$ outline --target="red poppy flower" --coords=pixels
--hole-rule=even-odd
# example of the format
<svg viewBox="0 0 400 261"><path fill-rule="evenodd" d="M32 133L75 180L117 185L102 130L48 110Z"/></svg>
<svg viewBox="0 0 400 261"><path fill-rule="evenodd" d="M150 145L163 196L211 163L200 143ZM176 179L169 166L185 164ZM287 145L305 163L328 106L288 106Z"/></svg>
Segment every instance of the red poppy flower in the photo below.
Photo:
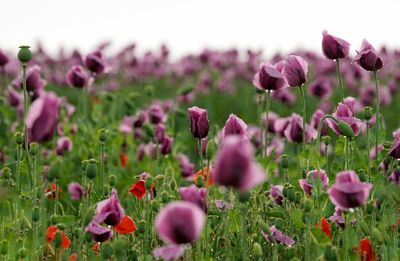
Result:
<svg viewBox="0 0 400 261"><path fill-rule="evenodd" d="M321 229L328 237L330 240L331 238L331 234L330 225L328 221L327 221L325 217L323 217L320 222L319 221L316 225L316 227Z"/></svg>
<svg viewBox="0 0 400 261"><path fill-rule="evenodd" d="M143 180L139 180L131 186L129 192L130 193L140 199L142 199L145 195L146 194L145 181Z"/></svg>
<svg viewBox="0 0 400 261"><path fill-rule="evenodd" d="M127 166L128 158L127 154L125 152L121 152L120 154L120 158L121 166L124 168Z"/></svg>
<svg viewBox="0 0 400 261"><path fill-rule="evenodd" d="M213 171L212 167L209 172L207 166L202 169L199 170L194 176L194 181L196 185L197 183L197 177L203 175L204 181L206 181L208 177L208 185L207 187L212 185L214 182L212 177Z"/></svg>
<svg viewBox="0 0 400 261"><path fill-rule="evenodd" d="M372 248L370 240L368 238L364 238L359 241L359 247L356 247L354 250L359 253L361 261L375 261L377 260L377 256L376 251Z"/></svg>
<svg viewBox="0 0 400 261"><path fill-rule="evenodd" d="M54 241L56 234L58 231L58 230L57 226L50 226L46 231L47 242L50 243ZM66 236L64 232L61 232L62 239L61 244L61 248L64 249L68 248L71 244L71 243L70 239Z"/></svg>
<svg viewBox="0 0 400 261"><path fill-rule="evenodd" d="M138 229L137 228L132 218L126 215L121 219L121 220L119 224L114 227L116 232L122 234L127 234L133 232L134 232Z"/></svg>
<svg viewBox="0 0 400 261"><path fill-rule="evenodd" d="M59 196L61 191L60 186L55 184L56 183L49 183L45 190L45 195L50 199L55 199L57 194L58 197ZM56 189L57 191L59 193L56 193Z"/></svg>
<svg viewBox="0 0 400 261"><path fill-rule="evenodd" d="M97 257L99 254L99 249L100 243L98 242L94 244L92 248L92 249Z"/></svg>
<svg viewBox="0 0 400 261"><path fill-rule="evenodd" d="M69 258L69 261L76 261L78 259L78 255L76 254L71 254Z"/></svg>

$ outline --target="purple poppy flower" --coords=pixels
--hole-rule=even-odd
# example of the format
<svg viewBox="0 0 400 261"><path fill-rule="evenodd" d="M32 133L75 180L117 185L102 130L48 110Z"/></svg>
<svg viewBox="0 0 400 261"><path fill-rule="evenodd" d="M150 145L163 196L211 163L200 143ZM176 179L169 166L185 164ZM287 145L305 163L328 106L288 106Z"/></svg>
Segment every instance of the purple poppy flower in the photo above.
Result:
<svg viewBox="0 0 400 261"><path fill-rule="evenodd" d="M27 91L32 92L36 94L40 93L46 84L45 80L41 78L41 71L42 71L41 67L37 65L32 65L34 66L29 67L26 74L26 85ZM23 88L22 78L22 74L20 75L19 75L17 79L14 80L12 84L22 90Z"/></svg>
<svg viewBox="0 0 400 261"><path fill-rule="evenodd" d="M280 231L274 226L271 226L270 229L271 236L263 231L262 232L262 233L266 240L267 240L273 243L276 241L283 244L287 246L292 246L295 242L292 238L284 234Z"/></svg>
<svg viewBox="0 0 400 261"><path fill-rule="evenodd" d="M199 188L195 185L191 185L190 187L183 187L179 188L179 192L182 200L188 202L192 203L198 206L205 212L207 212L207 206L206 201L207 193L205 188Z"/></svg>
<svg viewBox="0 0 400 261"><path fill-rule="evenodd" d="M108 225L113 226L118 225L121 220L125 214L125 212L121 205L117 195L117 191L113 188L111 194L109 198L98 203L97 202L96 210L97 214L94 218L94 221L98 223L104 222Z"/></svg>
<svg viewBox="0 0 400 261"><path fill-rule="evenodd" d="M342 215L342 209L339 207L335 207L335 211L333 215L329 217L329 220L335 223L339 226L343 228L345 227L345 220Z"/></svg>
<svg viewBox="0 0 400 261"><path fill-rule="evenodd" d="M344 58L348 56L349 52L349 48L350 44L346 41L340 38L328 34L326 30L323 31L322 47L323 53L325 57L332 60Z"/></svg>
<svg viewBox="0 0 400 261"><path fill-rule="evenodd" d="M113 235L112 230L111 230L108 228L101 226L97 223L93 221L86 227L85 231L91 233L92 235L93 240L96 242L102 242L106 241L112 237Z"/></svg>
<svg viewBox="0 0 400 261"><path fill-rule="evenodd" d="M146 112L142 111L141 111L137 113L136 113L133 120L133 125L135 128L139 128L143 126L144 122L147 120L147 116Z"/></svg>
<svg viewBox="0 0 400 261"><path fill-rule="evenodd" d="M230 115L223 129L222 130L222 138L224 138L230 135L236 135L247 139L248 137L247 128L247 124L240 118L233 114L230 114Z"/></svg>
<svg viewBox="0 0 400 261"><path fill-rule="evenodd" d="M178 153L177 158L179 162L180 172L181 176L185 178L192 179L192 178L194 174L194 166L190 161L186 155L182 154L179 154Z"/></svg>
<svg viewBox="0 0 400 261"><path fill-rule="evenodd" d="M208 134L209 129L208 114L207 110L195 106L188 109L189 118L191 131L193 136L198 139L205 138Z"/></svg>
<svg viewBox="0 0 400 261"><path fill-rule="evenodd" d="M332 89L330 81L326 77L322 76L320 76L314 80L309 86L308 91L309 94L315 97L324 99L329 98L330 94L331 96Z"/></svg>
<svg viewBox="0 0 400 261"><path fill-rule="evenodd" d="M375 160L376 156L376 150L375 146L373 147L372 147L369 154L370 158L370 160ZM378 154L382 153L384 151L384 147L383 144L378 144Z"/></svg>
<svg viewBox="0 0 400 261"><path fill-rule="evenodd" d="M270 199L274 201L275 204L280 205L281 205L284 198L282 191L283 191L283 186L281 185L271 185L270 192L269 190L269 195Z"/></svg>
<svg viewBox="0 0 400 261"><path fill-rule="evenodd" d="M246 191L263 182L268 178L260 166L255 162L253 157L254 151L250 142L239 137L235 136L229 136L225 138L217 156L214 172L214 179L217 184L234 187L242 191Z"/></svg>
<svg viewBox="0 0 400 261"><path fill-rule="evenodd" d="M353 131L356 136L360 133L362 122L361 120L354 117L355 101L356 100L352 97L349 97L345 98L343 103L338 104L336 112L331 115L340 121L344 121L346 123L351 127ZM331 129L337 134L340 135L344 135L339 129L339 128L336 122L330 119L327 119L328 124Z"/></svg>
<svg viewBox="0 0 400 261"><path fill-rule="evenodd" d="M173 142L173 138L167 135L165 135L165 136L162 143L160 145L160 153L164 155L170 154L171 152Z"/></svg>
<svg viewBox="0 0 400 261"><path fill-rule="evenodd" d="M278 137L274 137L268 146L266 155L268 156L275 155L275 159L279 159L279 158L282 154L284 150L284 142Z"/></svg>
<svg viewBox="0 0 400 261"><path fill-rule="evenodd" d="M72 67L71 67L67 73L66 75L66 79L69 85L76 88L84 88L88 83L89 76L86 72L81 65L76 65Z"/></svg>
<svg viewBox="0 0 400 261"><path fill-rule="evenodd" d="M191 243L197 240L201 232L205 222L205 213L198 206L188 202L180 201L176 201L168 204L163 208L160 211L155 220L155 227L161 239L169 244L182 244Z"/></svg>
<svg viewBox="0 0 400 261"><path fill-rule="evenodd" d="M288 84L292 87L298 87L302 85L307 81L308 65L306 61L302 58L299 56L293 55L289 55L285 60L283 69L282 73Z"/></svg>
<svg viewBox="0 0 400 261"><path fill-rule="evenodd" d="M331 186L328 190L329 197L334 205L343 209L353 208L358 207L364 205L368 197L373 185L369 183L364 183L360 181L358 175L353 171L349 170L340 172L336 175L336 179L335 184Z"/></svg>
<svg viewBox="0 0 400 261"><path fill-rule="evenodd" d="M272 95L272 99L288 105L292 105L294 104L296 100L296 96L287 88L283 88L273 92Z"/></svg>
<svg viewBox="0 0 400 261"><path fill-rule="evenodd" d="M293 113L289 119L288 121L288 125L286 127L284 131L284 135L287 139L287 140L291 142L302 143L303 141L303 119L300 115ZM317 137L317 130L310 126L306 124L306 142L309 143L312 139L316 139Z"/></svg>
<svg viewBox="0 0 400 261"><path fill-rule="evenodd" d="M134 118L133 116L124 116L124 117L119 126L119 130L124 134L129 134L133 132L133 128Z"/></svg>
<svg viewBox="0 0 400 261"><path fill-rule="evenodd" d="M216 207L219 211L223 211L228 210L233 208L233 204L225 201L223 200L215 200L215 203Z"/></svg>
<svg viewBox="0 0 400 261"><path fill-rule="evenodd" d="M71 139L69 137L63 136L64 137L59 137L57 141L57 145L56 152L58 155L63 155L65 152L70 151L71 151L73 147L73 143Z"/></svg>
<svg viewBox="0 0 400 261"><path fill-rule="evenodd" d="M9 61L8 55L2 50L0 48L0 67L4 67Z"/></svg>
<svg viewBox="0 0 400 261"><path fill-rule="evenodd" d="M156 154L156 150L157 148L155 144L154 143L150 143L146 144L140 143L137 149L137 160L140 161L142 160L144 155L146 155L149 159L153 159L154 158Z"/></svg>
<svg viewBox="0 0 400 261"><path fill-rule="evenodd" d="M279 117L279 115L274 112L270 111L269 110L268 117L268 132L273 133L275 133L275 129L274 126L275 122ZM262 122L264 129L266 126L266 114L264 111L262 114Z"/></svg>
<svg viewBox="0 0 400 261"><path fill-rule="evenodd" d="M10 86L7 90L6 95L8 103L13 107L16 108L19 113L22 113L24 109L24 102L23 93L21 92L16 91L13 87Z"/></svg>
<svg viewBox="0 0 400 261"><path fill-rule="evenodd" d="M56 129L57 124L59 115L59 102L58 97L54 93L50 92L43 95L32 103L30 107L27 115L26 124L28 128L30 141L42 142L50 140L53 136Z"/></svg>
<svg viewBox="0 0 400 261"><path fill-rule="evenodd" d="M83 188L80 184L76 182L73 182L69 184L68 189L70 196L72 200L80 200L82 197L84 193Z"/></svg>
<svg viewBox="0 0 400 261"><path fill-rule="evenodd" d="M396 159L400 159L400 138L397 138L393 143L393 144L390 149L388 153L390 156Z"/></svg>
<svg viewBox="0 0 400 261"><path fill-rule="evenodd" d="M312 189L319 178L319 182L321 182L324 189L327 189L329 185L329 179L325 171L321 169L320 170L316 170L318 169L310 171L307 175L307 179L300 179L299 182L300 187L301 187L306 194L306 195L310 196L312 192Z"/></svg>
<svg viewBox="0 0 400 261"><path fill-rule="evenodd" d="M155 248L153 251L153 256L156 257L161 258L167 261L175 261L179 259L184 253L185 248L184 245L178 245L172 244L163 247Z"/></svg>
<svg viewBox="0 0 400 261"><path fill-rule="evenodd" d="M155 127L155 136L159 144L162 144L165 136L165 125L161 123L158 123Z"/></svg>
<svg viewBox="0 0 400 261"><path fill-rule="evenodd" d="M318 130L319 126L321 120L325 114L324 113L321 109L317 109L312 116L311 119L310 126L317 130ZM328 130L328 124L325 120L322 124L321 131L321 136L323 136L327 134Z"/></svg>
<svg viewBox="0 0 400 261"><path fill-rule="evenodd" d="M394 184L400 185L400 171L396 169L392 172L392 173L388 178L389 182L396 183Z"/></svg>
<svg viewBox="0 0 400 261"><path fill-rule="evenodd" d="M149 120L154 124L156 124L164 122L166 118L166 115L161 105L157 104L153 104L148 111Z"/></svg>
<svg viewBox="0 0 400 261"><path fill-rule="evenodd" d="M88 54L85 58L84 61L85 66L93 73L97 74L98 75L103 73L106 69L106 64L103 53L101 50L97 50L93 52Z"/></svg>
<svg viewBox="0 0 400 261"><path fill-rule="evenodd" d="M374 48L368 41L364 39L362 43L361 49L355 57L354 56L353 62L357 63L359 65L364 69L368 71L377 71L381 69L383 65L383 62L377 51Z"/></svg>
<svg viewBox="0 0 400 261"><path fill-rule="evenodd" d="M376 89L374 85L367 86L369 87L359 89L359 94L361 105L364 107L369 106L373 106L376 100ZM389 89L385 86L380 86L379 91L379 97L381 106L386 106L390 104L391 102L391 95Z"/></svg>
<svg viewBox="0 0 400 261"><path fill-rule="evenodd" d="M277 69L276 66L269 64L265 63L261 63L258 71L255 75L253 80L253 84L258 88L262 90L275 91L280 89L286 86L286 82L280 70Z"/></svg>

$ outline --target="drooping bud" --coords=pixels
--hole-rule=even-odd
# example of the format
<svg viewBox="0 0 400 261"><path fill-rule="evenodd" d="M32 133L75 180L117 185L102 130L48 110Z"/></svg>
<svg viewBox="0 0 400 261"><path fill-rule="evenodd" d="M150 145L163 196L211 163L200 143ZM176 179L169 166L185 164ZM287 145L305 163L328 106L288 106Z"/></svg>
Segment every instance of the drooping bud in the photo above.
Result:
<svg viewBox="0 0 400 261"><path fill-rule="evenodd" d="M260 244L256 242L256 243L253 244L253 251L255 256L258 257L262 257L263 252L262 251L261 245Z"/></svg>
<svg viewBox="0 0 400 261"><path fill-rule="evenodd" d="M353 129L350 126L350 125L343 121L339 121L337 126L338 126L339 131L346 137L351 139L352 138L356 137L355 136Z"/></svg>

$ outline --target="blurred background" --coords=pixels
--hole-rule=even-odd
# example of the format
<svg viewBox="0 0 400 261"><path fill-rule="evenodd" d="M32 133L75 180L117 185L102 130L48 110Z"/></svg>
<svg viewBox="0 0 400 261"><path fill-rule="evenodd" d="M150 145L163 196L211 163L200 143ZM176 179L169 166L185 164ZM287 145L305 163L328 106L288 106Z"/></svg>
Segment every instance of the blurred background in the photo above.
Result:
<svg viewBox="0 0 400 261"><path fill-rule="evenodd" d="M184 0L148 0L144 1L130 0L97 1L93 0L70 0L66 1L56 0L8 0L2 2L0 20L0 29L2 33L0 47L8 51L16 51L19 45L27 44L33 47L40 41L46 50L55 53L61 45L70 50L77 48L83 52L89 52L98 45L99 41L111 41L110 50L115 50L131 42L137 43L139 51L156 48L163 42L171 49L172 58L191 52L197 52L205 47L221 49L236 47L243 50L249 48L262 50L265 54L270 55L277 51L288 52L296 48L320 49L322 30L326 29L331 33L349 41L352 45L352 51L358 49L364 37L376 46L387 45L391 47L400 46L400 37L397 36L400 17L398 13L400 2L395 0L367 1L350 1L346 0L326 1L317 0L299 1L293 0L267 1L251 0L243 1L221 0L204 0L200 1Z"/></svg>

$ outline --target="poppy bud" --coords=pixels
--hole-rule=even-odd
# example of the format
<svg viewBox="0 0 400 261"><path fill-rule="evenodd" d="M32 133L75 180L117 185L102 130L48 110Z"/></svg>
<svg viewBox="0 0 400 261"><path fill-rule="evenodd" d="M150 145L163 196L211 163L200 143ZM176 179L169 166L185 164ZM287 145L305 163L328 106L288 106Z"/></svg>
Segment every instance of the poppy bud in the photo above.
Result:
<svg viewBox="0 0 400 261"><path fill-rule="evenodd" d="M85 214L84 217L83 222L84 220L84 226L86 227L92 220L92 219L95 215L95 209L94 207L90 207Z"/></svg>
<svg viewBox="0 0 400 261"><path fill-rule="evenodd" d="M159 203L157 201L153 201L152 200L151 207L153 211L158 211L159 207Z"/></svg>
<svg viewBox="0 0 400 261"><path fill-rule="evenodd" d="M337 126L338 126L339 131L346 137L351 139L352 138L356 137L355 136L353 129L350 126L350 125L343 121L339 121Z"/></svg>
<svg viewBox="0 0 400 261"><path fill-rule="evenodd" d="M144 220L140 220L138 223L137 228L137 232L140 233L144 233L145 231L145 225L146 227L145 222Z"/></svg>
<svg viewBox="0 0 400 261"><path fill-rule="evenodd" d="M40 217L40 213L39 208L35 206L32 211L32 221L35 222L39 221Z"/></svg>
<svg viewBox="0 0 400 261"><path fill-rule="evenodd" d="M39 151L39 144L36 142L32 142L30 145L30 154L33 156L37 155L37 154Z"/></svg>
<svg viewBox="0 0 400 261"><path fill-rule="evenodd" d="M18 58L21 63L25 63L29 62L32 58L32 54L29 48L31 47L27 46L19 46L20 49L18 53Z"/></svg>
<svg viewBox="0 0 400 261"><path fill-rule="evenodd" d="M15 140L18 145L22 145L24 142L24 137L22 133L21 132L17 132L16 134L15 132L14 138L15 136Z"/></svg>
<svg viewBox="0 0 400 261"><path fill-rule="evenodd" d="M8 179L9 179L11 175L11 171L10 168L6 167L4 167L1 172L3 173L3 178Z"/></svg>
<svg viewBox="0 0 400 261"><path fill-rule="evenodd" d="M120 238L116 238L113 243L113 247L115 255L116 256L118 260L123 259L126 253L127 244L125 243L127 242L126 239Z"/></svg>
<svg viewBox="0 0 400 261"><path fill-rule="evenodd" d="M100 253L101 257L106 260L110 259L113 254L113 250L112 246L108 243L102 243L100 249Z"/></svg>
<svg viewBox="0 0 400 261"><path fill-rule="evenodd" d="M177 187L177 185L175 181L176 180L172 180L170 183L170 189L173 191L175 191Z"/></svg>
<svg viewBox="0 0 400 261"><path fill-rule="evenodd" d="M167 203L169 201L168 192L164 191L161 193L161 199L163 203Z"/></svg>
<svg viewBox="0 0 400 261"><path fill-rule="evenodd" d="M99 132L99 138L100 142L105 142L107 140L108 134L108 130L104 129L100 129Z"/></svg>
<svg viewBox="0 0 400 261"><path fill-rule="evenodd" d="M305 198L303 202L303 209L305 212L309 212L311 211L313 207L313 203L311 199L307 198Z"/></svg>
<svg viewBox="0 0 400 261"><path fill-rule="evenodd" d="M165 180L165 176L163 175L157 175L155 178L156 181L160 181L160 182Z"/></svg>
<svg viewBox="0 0 400 261"><path fill-rule="evenodd" d="M291 184L287 183L286 184L285 182L284 187L282 191L284 197L287 197L288 195L288 190L292 189L293 187Z"/></svg>
<svg viewBox="0 0 400 261"><path fill-rule="evenodd" d="M289 201L294 202L296 201L296 194L294 190L295 189L289 189L287 192L287 197Z"/></svg>
<svg viewBox="0 0 400 261"><path fill-rule="evenodd" d="M196 177L196 182L195 182L198 187L200 188L204 186L204 177L201 175L200 175Z"/></svg>
<svg viewBox="0 0 400 261"><path fill-rule="evenodd" d="M366 175L366 173L364 169L359 169L357 172L358 175L360 179L360 181L365 182L367 180Z"/></svg>
<svg viewBox="0 0 400 261"><path fill-rule="evenodd" d="M151 190L153 182L152 178L149 176L148 176L145 181L145 184L146 190Z"/></svg>
<svg viewBox="0 0 400 261"><path fill-rule="evenodd" d="M289 158L287 154L285 154L281 156L280 166L284 169L287 169L289 166Z"/></svg>
<svg viewBox="0 0 400 261"><path fill-rule="evenodd" d="M368 121L372 118L373 114L373 109L370 107L365 107L362 112L362 118L367 121Z"/></svg>
<svg viewBox="0 0 400 261"><path fill-rule="evenodd" d="M56 248L62 247L61 246L62 241L62 237L61 233L57 233L56 232L55 237L54 241L53 241Z"/></svg>
<svg viewBox="0 0 400 261"><path fill-rule="evenodd" d="M372 230L372 234L375 240L376 240L380 243L384 242L383 241L383 237L382 234L378 228L374 227Z"/></svg>
<svg viewBox="0 0 400 261"><path fill-rule="evenodd" d="M326 246L324 254L324 257L326 261L337 261L338 259L337 250L333 246L327 245L329 246Z"/></svg>
<svg viewBox="0 0 400 261"><path fill-rule="evenodd" d="M74 228L73 232L73 236L78 239L79 238L81 233L81 229L79 228Z"/></svg>
<svg viewBox="0 0 400 261"><path fill-rule="evenodd" d="M116 176L114 175L110 175L109 178L109 182L110 186L114 186L116 180Z"/></svg>
<svg viewBox="0 0 400 261"><path fill-rule="evenodd" d="M261 228L265 233L270 234L270 226L268 224L261 220L259 220L258 223Z"/></svg>
<svg viewBox="0 0 400 261"><path fill-rule="evenodd" d="M256 243L253 244L253 251L255 256L258 257L262 257L263 252L262 251L261 245L260 244L256 242Z"/></svg>
<svg viewBox="0 0 400 261"><path fill-rule="evenodd" d="M322 139L324 143L326 146L330 144L331 142L331 137L329 136L323 136Z"/></svg>
<svg viewBox="0 0 400 261"><path fill-rule="evenodd" d="M86 168L85 172L86 176L90 179L94 179L96 177L98 169L96 160L92 159L90 159Z"/></svg>
<svg viewBox="0 0 400 261"><path fill-rule="evenodd" d="M252 195L248 192L239 192L238 196L238 200L241 202L245 202L249 201L249 200L251 196Z"/></svg>
<svg viewBox="0 0 400 261"><path fill-rule="evenodd" d="M217 145L212 141L211 141L207 143L206 152L206 158L208 159L212 159L212 158L216 153L217 149Z"/></svg>
<svg viewBox="0 0 400 261"><path fill-rule="evenodd" d="M148 137L153 138L155 134L153 129L151 125L147 123L142 126L145 133Z"/></svg>

